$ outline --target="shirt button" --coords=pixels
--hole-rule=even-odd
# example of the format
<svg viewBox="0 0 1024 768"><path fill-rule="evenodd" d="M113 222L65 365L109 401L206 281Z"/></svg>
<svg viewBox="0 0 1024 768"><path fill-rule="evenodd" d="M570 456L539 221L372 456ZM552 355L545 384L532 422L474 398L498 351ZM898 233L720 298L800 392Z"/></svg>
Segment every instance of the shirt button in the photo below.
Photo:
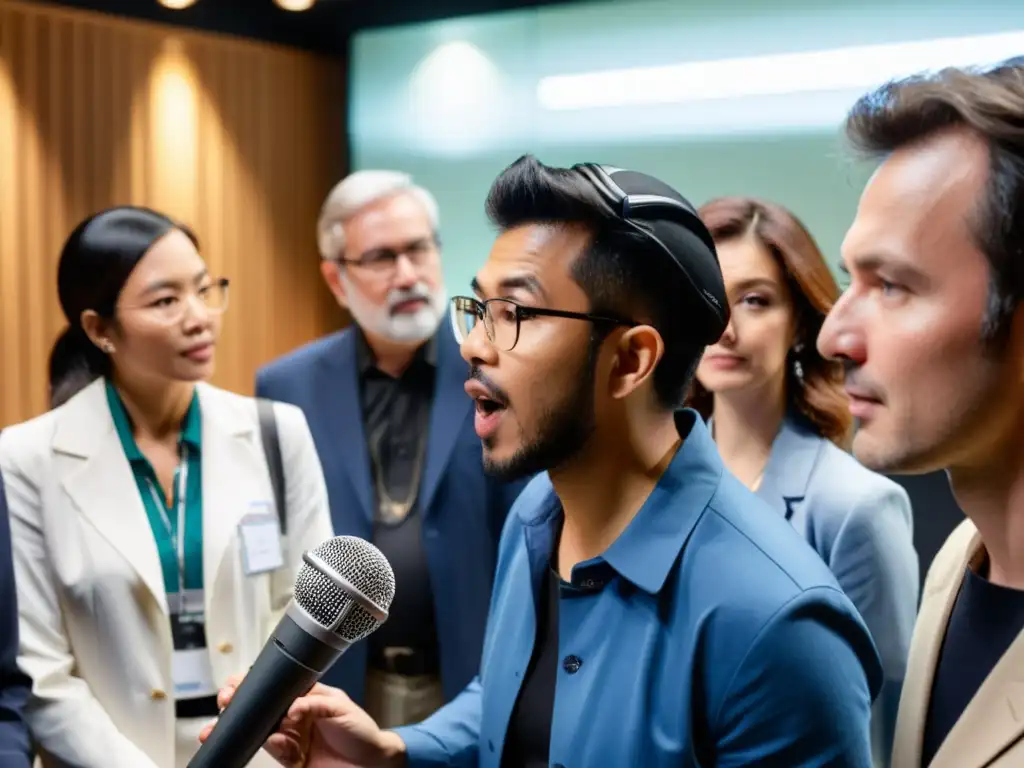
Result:
<svg viewBox="0 0 1024 768"><path fill-rule="evenodd" d="M563 669L569 674L574 674L579 671L583 661L578 657L574 655L568 655L563 661Z"/></svg>
<svg viewBox="0 0 1024 768"><path fill-rule="evenodd" d="M218 645L218 651L223 654L228 654L232 653L233 649L233 645L229 642L223 642Z"/></svg>
<svg viewBox="0 0 1024 768"><path fill-rule="evenodd" d="M152 689L150 693L150 698L154 701L158 701L166 699L166 694L163 690L159 689Z"/></svg>

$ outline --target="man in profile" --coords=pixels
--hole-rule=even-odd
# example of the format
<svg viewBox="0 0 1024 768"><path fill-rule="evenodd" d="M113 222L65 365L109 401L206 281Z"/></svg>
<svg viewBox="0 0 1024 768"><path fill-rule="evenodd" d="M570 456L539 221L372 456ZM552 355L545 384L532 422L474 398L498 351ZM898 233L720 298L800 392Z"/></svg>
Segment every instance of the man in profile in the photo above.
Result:
<svg viewBox="0 0 1024 768"><path fill-rule="evenodd" d="M712 240L691 205L673 188L645 174L590 164L553 169L525 156L501 174L489 192L488 211L500 234L472 286L474 295L454 298L451 313L471 375L465 386L475 402L475 427L488 471L504 478L536 476L519 497L504 527L484 649L478 675L456 699L419 725L384 731L340 690L320 685L296 703L267 748L288 767L395 766L702 766L871 767L870 706L881 685L881 665L866 626L821 559L783 519L725 470L702 418L680 407L704 347L719 338L729 320L728 303Z"/></svg>
<svg viewBox="0 0 1024 768"><path fill-rule="evenodd" d="M0 764L6 768L30 768L30 750L28 730L23 715L23 711L29 696L31 682L19 669L16 662L18 651L18 623L17 600L11 550L11 539L7 505L3 481L0 476Z"/></svg>
<svg viewBox="0 0 1024 768"><path fill-rule="evenodd" d="M1024 765L1024 414L1024 78L1024 59L984 71L951 70L896 82L862 98L849 115L846 128L855 145L883 158L862 196L857 215L843 243L842 259L852 281L823 326L817 345L824 355L845 360L851 411L860 423L853 445L855 456L871 470L912 475L945 469L956 499L968 518L950 536L933 561L924 586L897 721L892 765L896 768L998 768Z"/></svg>

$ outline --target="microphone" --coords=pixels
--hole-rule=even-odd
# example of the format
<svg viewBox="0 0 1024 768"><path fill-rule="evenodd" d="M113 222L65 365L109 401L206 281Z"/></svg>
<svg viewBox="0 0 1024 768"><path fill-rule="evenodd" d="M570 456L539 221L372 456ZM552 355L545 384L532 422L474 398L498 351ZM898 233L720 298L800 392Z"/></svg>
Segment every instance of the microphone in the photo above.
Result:
<svg viewBox="0 0 1024 768"><path fill-rule="evenodd" d="M371 634L386 620L395 593L395 578L390 564L380 551L369 542L355 536L337 536L303 554L303 564L296 578L293 596L283 616L256 660L238 687L208 738L188 764L187 768L244 768L277 728L293 702L308 691L351 645Z"/></svg>

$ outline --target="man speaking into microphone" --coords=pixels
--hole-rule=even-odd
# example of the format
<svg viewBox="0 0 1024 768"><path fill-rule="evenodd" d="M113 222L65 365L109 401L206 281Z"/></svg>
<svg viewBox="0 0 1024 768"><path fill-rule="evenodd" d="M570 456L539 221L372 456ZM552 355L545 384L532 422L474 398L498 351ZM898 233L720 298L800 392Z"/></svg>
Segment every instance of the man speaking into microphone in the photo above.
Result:
<svg viewBox="0 0 1024 768"><path fill-rule="evenodd" d="M729 323L728 303L712 240L689 203L672 188L645 174L588 164L557 170L526 156L504 171L491 188L486 208L500 235L473 283L473 295L452 299L452 321L471 374L465 389L476 402L475 424L489 472L508 479L540 472L515 503L504 529L479 676L453 701L420 724L384 732L341 691L320 685L296 703L266 747L285 766L480 766L487 768L646 766L871 766L868 715L881 683L881 665L867 630L823 562L786 522L725 470L703 421L680 407L704 347L716 341Z"/></svg>

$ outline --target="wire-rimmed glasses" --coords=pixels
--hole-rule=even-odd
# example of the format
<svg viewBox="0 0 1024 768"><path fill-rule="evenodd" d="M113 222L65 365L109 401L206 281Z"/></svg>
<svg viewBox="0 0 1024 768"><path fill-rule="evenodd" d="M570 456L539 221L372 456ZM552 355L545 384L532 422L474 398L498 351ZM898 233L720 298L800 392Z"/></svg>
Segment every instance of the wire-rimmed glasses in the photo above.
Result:
<svg viewBox="0 0 1024 768"><path fill-rule="evenodd" d="M181 321L192 307L197 305L210 314L221 314L228 308L229 278L217 278L194 289L170 292L142 305L129 306L122 308L144 313L161 324L173 325Z"/></svg>
<svg viewBox="0 0 1024 768"><path fill-rule="evenodd" d="M432 236L411 241L398 248L381 248L370 250L356 258L351 259L340 256L334 260L337 264L357 267L377 277L381 277L393 275L397 269L398 260L401 256L405 256L414 268L420 269L429 263L438 253L438 239Z"/></svg>

